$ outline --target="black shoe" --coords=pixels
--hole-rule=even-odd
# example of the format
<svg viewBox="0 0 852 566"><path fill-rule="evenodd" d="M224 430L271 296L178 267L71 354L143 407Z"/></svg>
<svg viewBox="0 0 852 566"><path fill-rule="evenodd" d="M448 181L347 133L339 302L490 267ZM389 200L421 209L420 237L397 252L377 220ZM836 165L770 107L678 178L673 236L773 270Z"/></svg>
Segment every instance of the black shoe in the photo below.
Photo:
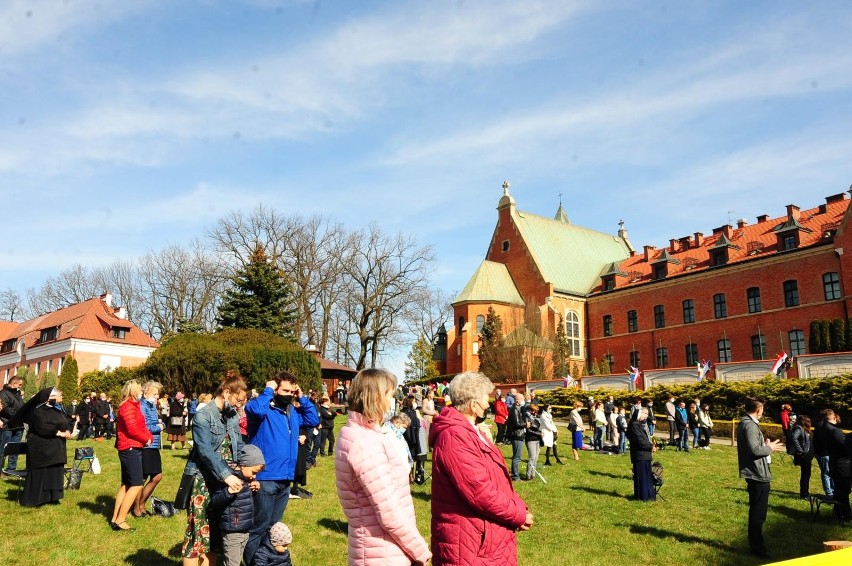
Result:
<svg viewBox="0 0 852 566"><path fill-rule="evenodd" d="M762 549L752 549L750 550L751 554L752 554L761 558L770 558L770 554L768 550L769 549L764 548Z"/></svg>
<svg viewBox="0 0 852 566"><path fill-rule="evenodd" d="M564 465L564 461L563 463L562 461L557 459L556 462L559 465Z"/></svg>
<svg viewBox="0 0 852 566"><path fill-rule="evenodd" d="M543 465L548 467L552 466L550 462L545 462Z"/></svg>

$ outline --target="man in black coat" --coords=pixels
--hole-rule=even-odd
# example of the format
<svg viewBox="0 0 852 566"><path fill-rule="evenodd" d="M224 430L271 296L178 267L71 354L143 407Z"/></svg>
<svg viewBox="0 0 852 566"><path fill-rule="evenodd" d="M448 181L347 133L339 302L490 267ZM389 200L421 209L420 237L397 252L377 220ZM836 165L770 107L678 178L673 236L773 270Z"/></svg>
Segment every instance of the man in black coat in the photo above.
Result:
<svg viewBox="0 0 852 566"><path fill-rule="evenodd" d="M2 410L0 410L0 418L4 425L0 432L0 469L17 470L17 456L9 456L7 467L3 468L3 451L8 442L21 442L24 430L23 425L10 426L9 422L21 408L24 403L21 389L24 381L18 376L13 376L0 392L0 401L2 401Z"/></svg>
<svg viewBox="0 0 852 566"><path fill-rule="evenodd" d="M76 414L78 432L77 441L85 440L89 433L93 415L94 415L94 410L92 406L92 399L88 396L84 396L83 401L78 406Z"/></svg>
<svg viewBox="0 0 852 566"><path fill-rule="evenodd" d="M835 515L840 521L847 522L852 521L852 509L850 509L850 491L852 491L852 460L847 449L846 436L839 424L837 415L832 410L826 410L825 418L824 438L829 457L829 472L834 482L834 498L836 502L834 509Z"/></svg>
<svg viewBox="0 0 852 566"><path fill-rule="evenodd" d="M523 408L524 400L524 396L518 392L515 403L509 411L507 423L506 437L512 444L511 480L515 481L520 479L519 470L522 453L525 442L525 436L527 425L525 421Z"/></svg>
<svg viewBox="0 0 852 566"><path fill-rule="evenodd" d="M92 400L94 413L93 421L94 427L94 435L96 439L103 439L107 433L107 425L109 421L109 417L110 407L108 402L106 393L101 393L99 398L93 398Z"/></svg>

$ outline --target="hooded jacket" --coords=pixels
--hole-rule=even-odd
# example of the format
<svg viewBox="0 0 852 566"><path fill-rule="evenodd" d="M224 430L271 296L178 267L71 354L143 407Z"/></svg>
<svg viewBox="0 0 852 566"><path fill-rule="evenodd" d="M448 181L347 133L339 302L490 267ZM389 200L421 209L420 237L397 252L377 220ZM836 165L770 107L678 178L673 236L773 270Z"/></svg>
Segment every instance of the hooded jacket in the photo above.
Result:
<svg viewBox="0 0 852 566"><path fill-rule="evenodd" d="M0 391L0 401L2 401L3 408L0 411L0 420L2 420L4 424L8 424L8 421L20 410L24 403L20 390L12 389L7 383ZM20 425L13 428L24 428Z"/></svg>
<svg viewBox="0 0 852 566"><path fill-rule="evenodd" d="M395 445L396 440L389 435L383 434L377 424L370 421L361 414L350 410L347 424L341 428L335 450L335 473L337 490L341 505L348 520L348 554L350 566L366 566L377 564L384 566L409 566L414 561L426 562L431 556L428 546L418 530L409 484L409 467L406 459Z"/></svg>
<svg viewBox="0 0 852 566"><path fill-rule="evenodd" d="M430 430L430 444L433 448L432 511L431 521L433 562L437 566L459 565L472 566L516 566L518 562L516 532L526 521L527 506L514 490L501 451L454 408L450 407L436 417Z"/></svg>

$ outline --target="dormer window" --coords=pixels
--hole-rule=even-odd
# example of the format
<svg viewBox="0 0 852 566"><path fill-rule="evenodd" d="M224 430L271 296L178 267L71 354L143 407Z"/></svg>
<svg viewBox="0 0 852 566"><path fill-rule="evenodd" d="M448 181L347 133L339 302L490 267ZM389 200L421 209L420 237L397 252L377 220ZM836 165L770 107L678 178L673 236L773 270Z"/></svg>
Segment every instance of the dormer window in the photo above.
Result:
<svg viewBox="0 0 852 566"><path fill-rule="evenodd" d="M778 250L783 251L792 250L798 248L801 243L801 232L809 233L813 231L802 226L794 216L790 216L785 222L777 226L774 230L777 237Z"/></svg>
<svg viewBox="0 0 852 566"><path fill-rule="evenodd" d="M665 278L668 274L667 269L667 264L665 263L654 265L653 270L653 279L657 280Z"/></svg>
<svg viewBox="0 0 852 566"><path fill-rule="evenodd" d="M779 238L780 240L780 250L789 250L794 249L798 247L798 239L797 234L785 234Z"/></svg>
<svg viewBox="0 0 852 566"><path fill-rule="evenodd" d="M624 277L628 276L625 272L621 271L617 262L613 262L608 266L600 276L602 284L602 291L613 291L616 287L616 276Z"/></svg>
<svg viewBox="0 0 852 566"><path fill-rule="evenodd" d="M680 264L680 260L673 258L667 249L664 249L660 254L658 258L652 262L652 276L654 280L657 280L666 278L668 274L668 264Z"/></svg>
<svg viewBox="0 0 852 566"><path fill-rule="evenodd" d="M44 343L56 340L58 335L58 327L50 327L52 328L42 329L38 343Z"/></svg>
<svg viewBox="0 0 852 566"><path fill-rule="evenodd" d="M124 328L114 327L112 330L112 334L113 338L125 340L128 329Z"/></svg>
<svg viewBox="0 0 852 566"><path fill-rule="evenodd" d="M0 344L0 354L6 353L14 351L17 343L17 339L13 338L5 341Z"/></svg>
<svg viewBox="0 0 852 566"><path fill-rule="evenodd" d="M602 278L603 291L610 291L615 289L615 275L610 275Z"/></svg>
<svg viewBox="0 0 852 566"><path fill-rule="evenodd" d="M710 253L710 267L716 267L726 265L728 261L728 253L727 248L723 248L725 249L713 250Z"/></svg>

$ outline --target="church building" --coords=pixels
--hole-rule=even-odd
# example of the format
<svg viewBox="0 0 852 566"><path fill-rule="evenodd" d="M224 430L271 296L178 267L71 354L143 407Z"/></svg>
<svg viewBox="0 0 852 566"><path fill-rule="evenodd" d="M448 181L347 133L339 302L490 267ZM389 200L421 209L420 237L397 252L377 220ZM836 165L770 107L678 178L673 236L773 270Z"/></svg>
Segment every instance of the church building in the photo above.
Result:
<svg viewBox="0 0 852 566"><path fill-rule="evenodd" d="M650 375L674 382L693 377L697 363L710 360L715 378L750 379L764 376L780 352L788 352L796 376L795 359L808 354L809 326L814 319L849 318L850 298L845 291L852 285L852 259L843 249L852 251L852 235L849 228L849 200L844 192L826 197L824 204L804 210L791 204L782 216L759 215L754 223L743 220L713 229L707 237L701 232L670 239L666 247L645 246L638 252L629 241L623 222L615 235L573 225L561 205L552 218L518 210L505 182L494 231L485 257L455 301L453 326L439 335L436 352L441 372L448 374L479 369L480 332L490 307L501 316L506 344L525 348L527 358L520 375L503 377L501 381L553 379L552 350L557 325L561 320L568 340L571 361L588 369L593 360L606 360L613 373L625 373L631 365L644 371L648 387Z"/></svg>

